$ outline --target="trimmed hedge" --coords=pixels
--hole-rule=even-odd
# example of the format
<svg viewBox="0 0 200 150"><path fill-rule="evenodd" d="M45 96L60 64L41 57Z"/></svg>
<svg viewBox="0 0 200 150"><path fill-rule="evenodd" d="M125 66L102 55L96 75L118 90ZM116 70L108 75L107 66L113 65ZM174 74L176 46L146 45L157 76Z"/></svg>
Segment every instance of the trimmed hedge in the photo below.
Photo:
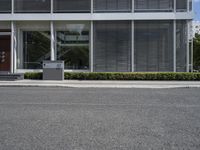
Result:
<svg viewBox="0 0 200 150"><path fill-rule="evenodd" d="M187 81L185 80L192 81L200 81L200 73L84 73L66 72L65 75L65 79L68 80L172 80ZM25 73L24 78L26 79L30 79L41 80L42 78L42 73Z"/></svg>

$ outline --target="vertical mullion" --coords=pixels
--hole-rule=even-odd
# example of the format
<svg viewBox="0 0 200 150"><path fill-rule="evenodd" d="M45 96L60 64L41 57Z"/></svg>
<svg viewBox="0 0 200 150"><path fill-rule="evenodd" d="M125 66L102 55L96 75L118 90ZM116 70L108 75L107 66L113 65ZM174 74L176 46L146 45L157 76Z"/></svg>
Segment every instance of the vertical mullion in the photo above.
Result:
<svg viewBox="0 0 200 150"><path fill-rule="evenodd" d="M11 13L14 14L14 0L12 0L11 3Z"/></svg>
<svg viewBox="0 0 200 150"><path fill-rule="evenodd" d="M135 3L133 2L136 0L132 0L132 13L134 13L134 7Z"/></svg>
<svg viewBox="0 0 200 150"><path fill-rule="evenodd" d="M174 20L173 23L173 69L175 73L176 71L176 20Z"/></svg>
<svg viewBox="0 0 200 150"><path fill-rule="evenodd" d="M134 58L134 21L131 21L131 25L132 35L131 33L132 36L131 41L132 45L131 50L131 72L134 72L135 71Z"/></svg>
<svg viewBox="0 0 200 150"><path fill-rule="evenodd" d="M55 41L55 39L54 35L55 37L54 32L54 22L52 21L50 22L51 36L51 61L54 61L55 59L55 49L54 45Z"/></svg>
<svg viewBox="0 0 200 150"><path fill-rule="evenodd" d="M90 71L93 72L94 72L94 50L93 52L94 43L92 42L94 42L93 38L94 32L94 28L93 21L91 21L90 30Z"/></svg>
<svg viewBox="0 0 200 150"><path fill-rule="evenodd" d="M94 0L91 0L91 14L93 14L94 10Z"/></svg>
<svg viewBox="0 0 200 150"><path fill-rule="evenodd" d="M54 2L54 0L51 0L51 14L53 14Z"/></svg>
<svg viewBox="0 0 200 150"><path fill-rule="evenodd" d="M189 0L187 0L187 12L191 11L189 9Z"/></svg>
<svg viewBox="0 0 200 150"><path fill-rule="evenodd" d="M191 72L193 72L193 39L192 37L191 44Z"/></svg>
<svg viewBox="0 0 200 150"><path fill-rule="evenodd" d="M176 0L174 0L174 12L176 12Z"/></svg>
<svg viewBox="0 0 200 150"><path fill-rule="evenodd" d="M15 42L14 38L15 34L14 36L15 32L14 22L12 20L11 25L11 57L10 55L11 59L10 69L11 67L10 72L13 73L14 73L14 69L15 71L14 66L14 57L15 45L14 47L15 43L13 42Z"/></svg>
<svg viewBox="0 0 200 150"><path fill-rule="evenodd" d="M186 62L187 66L186 69L187 67L187 72L189 72L189 21L187 21L187 62L186 60L187 64Z"/></svg>

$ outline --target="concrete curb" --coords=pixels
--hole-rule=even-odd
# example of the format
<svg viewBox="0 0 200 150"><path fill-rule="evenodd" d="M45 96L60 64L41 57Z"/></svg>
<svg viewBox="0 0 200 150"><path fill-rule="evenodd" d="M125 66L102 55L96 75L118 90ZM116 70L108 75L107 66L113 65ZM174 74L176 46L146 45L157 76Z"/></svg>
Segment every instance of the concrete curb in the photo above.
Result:
<svg viewBox="0 0 200 150"><path fill-rule="evenodd" d="M158 89L177 88L200 88L200 82L194 81L81 81L75 80L55 81L48 81L30 80L23 80L19 81L0 81L0 87L51 87L70 88L139 88Z"/></svg>

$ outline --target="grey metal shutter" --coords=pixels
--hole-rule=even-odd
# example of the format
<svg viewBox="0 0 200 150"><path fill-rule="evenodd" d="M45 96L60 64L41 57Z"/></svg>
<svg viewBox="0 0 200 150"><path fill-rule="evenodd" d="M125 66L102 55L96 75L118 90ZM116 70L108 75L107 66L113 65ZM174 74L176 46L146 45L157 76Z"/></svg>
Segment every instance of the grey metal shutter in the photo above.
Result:
<svg viewBox="0 0 200 150"><path fill-rule="evenodd" d="M10 13L11 11L11 0L0 0L0 13Z"/></svg>
<svg viewBox="0 0 200 150"><path fill-rule="evenodd" d="M131 7L132 9L131 4L132 4L131 0L94 0L94 12L131 12Z"/></svg>
<svg viewBox="0 0 200 150"><path fill-rule="evenodd" d="M187 36L187 23L188 22L184 21L181 20L176 22L176 68L177 72L184 72L186 71L187 57L187 41L188 43Z"/></svg>
<svg viewBox="0 0 200 150"><path fill-rule="evenodd" d="M63 13L66 12L90 12L91 10L91 0L54 0L54 12L62 13L63 11Z"/></svg>
<svg viewBox="0 0 200 150"><path fill-rule="evenodd" d="M178 12L182 12L187 11L187 0L176 0L176 9Z"/></svg>
<svg viewBox="0 0 200 150"><path fill-rule="evenodd" d="M172 0L160 0L160 7L158 7L162 10L165 10L168 11L166 10L173 11L174 7L174 1Z"/></svg>
<svg viewBox="0 0 200 150"><path fill-rule="evenodd" d="M34 12L39 13L46 13L50 12L51 8L51 0L15 0L14 3L14 9L15 7L14 11L18 13L33 13L31 12L36 13Z"/></svg>
<svg viewBox="0 0 200 150"><path fill-rule="evenodd" d="M135 0L135 11L138 12L169 12L173 11L173 0Z"/></svg>
<svg viewBox="0 0 200 150"><path fill-rule="evenodd" d="M134 43L135 47L134 49L135 53L134 59L135 57L135 70L141 72L147 71L152 72L160 71L159 72L173 71L173 22L171 21L135 21L135 34L134 39L135 37Z"/></svg>
<svg viewBox="0 0 200 150"><path fill-rule="evenodd" d="M94 71L97 72L129 72L131 69L131 22L129 21L98 21L94 22Z"/></svg>

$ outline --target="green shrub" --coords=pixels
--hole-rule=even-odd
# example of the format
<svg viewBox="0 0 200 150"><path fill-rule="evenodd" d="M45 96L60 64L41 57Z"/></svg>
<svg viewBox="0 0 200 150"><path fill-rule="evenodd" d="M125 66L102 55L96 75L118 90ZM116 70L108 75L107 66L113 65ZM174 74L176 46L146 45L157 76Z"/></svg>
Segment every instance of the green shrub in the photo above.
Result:
<svg viewBox="0 0 200 150"><path fill-rule="evenodd" d="M42 79L42 73L36 72L38 73L31 73L29 72L24 74L24 78L27 79L40 80Z"/></svg>
<svg viewBox="0 0 200 150"><path fill-rule="evenodd" d="M66 80L175 80L186 81L184 80L193 81L200 81L200 73L170 73L172 72L166 73L136 73L138 72L132 73L88 73L90 72L86 73L80 72L81 73L70 72L66 72L64 76ZM25 79L30 79L41 80L42 78L42 73L25 73L25 76L24 74Z"/></svg>

